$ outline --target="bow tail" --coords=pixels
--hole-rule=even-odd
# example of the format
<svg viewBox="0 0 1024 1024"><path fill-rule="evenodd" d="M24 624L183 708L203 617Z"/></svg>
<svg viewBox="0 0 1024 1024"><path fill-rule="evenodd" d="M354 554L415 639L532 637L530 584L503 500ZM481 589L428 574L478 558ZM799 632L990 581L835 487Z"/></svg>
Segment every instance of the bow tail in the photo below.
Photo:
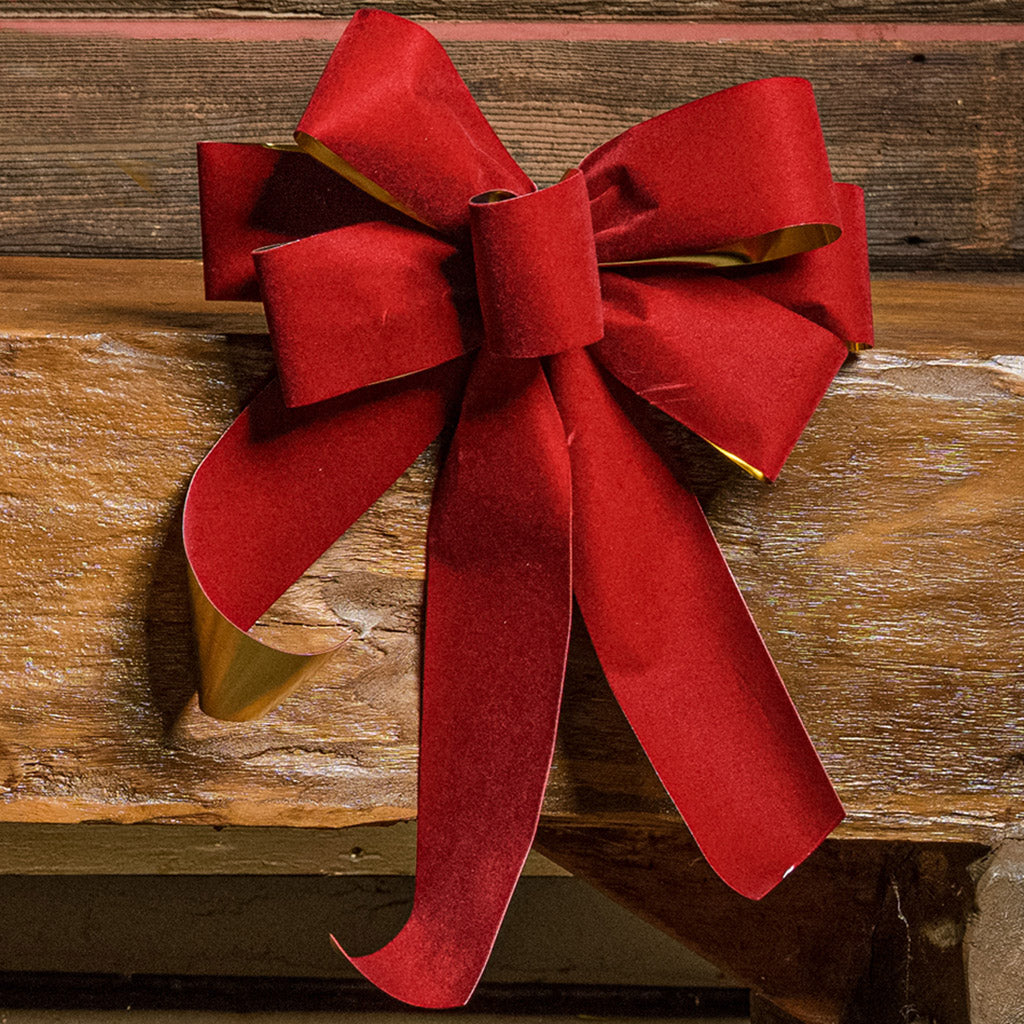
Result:
<svg viewBox="0 0 1024 1024"><path fill-rule="evenodd" d="M751 898L761 898L820 843L843 817L843 810L709 529L696 499L680 486L616 404L589 353L580 350L551 359L552 387L570 439L574 510L574 590L592 640L613 691L661 779L713 869L733 888Z"/></svg>
<svg viewBox="0 0 1024 1024"><path fill-rule="evenodd" d="M395 997L422 1007L446 1007L465 1004L479 979L535 833L553 752L570 625L570 472L564 430L539 359L499 359L482 352L475 362L456 433L435 493L428 537L427 605L421 726L416 894L410 919L395 939L375 954L350 959L369 980Z"/></svg>

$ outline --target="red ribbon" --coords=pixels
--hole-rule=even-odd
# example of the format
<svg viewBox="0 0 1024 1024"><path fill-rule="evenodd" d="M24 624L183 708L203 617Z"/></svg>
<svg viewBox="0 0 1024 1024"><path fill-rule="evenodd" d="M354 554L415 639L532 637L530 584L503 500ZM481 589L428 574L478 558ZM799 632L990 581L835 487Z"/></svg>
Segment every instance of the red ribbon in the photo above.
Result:
<svg viewBox="0 0 1024 1024"><path fill-rule="evenodd" d="M539 191L502 147L439 44L427 31L388 13L357 13L336 49L299 125L297 151L214 143L199 147L207 296L263 300L280 374L227 431L196 473L185 509L186 549L203 597L234 627L244 631L398 477L458 409L458 423L435 489L429 527L415 903L408 924L384 950L352 961L374 983L407 1002L436 1007L463 1004L476 986L536 829L553 749L574 594L614 694L709 863L730 886L755 899L768 891L842 820L842 809L695 500L637 431L615 397L619 382L768 479L775 476L848 351L872 342L861 190L832 181L810 85L796 78L751 81L635 126L589 155L557 185Z"/></svg>

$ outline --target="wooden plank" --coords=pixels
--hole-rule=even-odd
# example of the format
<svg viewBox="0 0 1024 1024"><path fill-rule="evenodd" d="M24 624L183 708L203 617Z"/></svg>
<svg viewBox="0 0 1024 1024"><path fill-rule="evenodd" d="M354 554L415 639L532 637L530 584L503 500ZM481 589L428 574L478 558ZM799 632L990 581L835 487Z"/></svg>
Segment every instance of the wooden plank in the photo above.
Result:
<svg viewBox="0 0 1024 1024"><path fill-rule="evenodd" d="M424 532L434 463L430 452L276 605L267 625L348 640L333 667L261 722L231 725L208 720L188 705L195 683L178 515L188 477L216 436L271 370L259 307L203 303L197 265L186 262L6 259L0 262L0 449L4 470L0 517L0 819L25 822L142 821L323 827L412 817L415 795L419 626ZM875 284L880 348L845 367L798 446L779 485L759 486L657 415L647 425L672 451L700 498L850 814L841 835L992 840L1024 817L1020 743L1024 714L1019 593L1024 585L1022 493L1024 278L999 276L882 279ZM676 817L608 690L582 630L576 629L562 730L545 811L550 821L659 825Z"/></svg>
<svg viewBox="0 0 1024 1024"><path fill-rule="evenodd" d="M985 21L1008 22L1020 19L1023 10L1019 0L961 0L955 3L931 0L854 0L837 5L824 0L637 0L555 0L549 3L538 0L383 0L373 6L418 19L518 20L522 19L626 21L660 19L694 22L729 21L835 21L844 22ZM5 8L5 17L222 18L226 16L277 18L310 17L345 18L365 4L327 0L197 0L146 0L142 3L128 3L124 0L12 0Z"/></svg>
<svg viewBox="0 0 1024 1024"><path fill-rule="evenodd" d="M3 877L5 927L0 935L0 1015L8 1008L10 971L196 976L347 979L360 977L328 939L334 933L352 948L368 950L384 945L400 927L408 913L413 887L410 877L215 877L133 876L41 877ZM521 879L483 980L486 985L567 985L730 987L734 981L661 932L605 898L581 880L567 877ZM335 1024L335 1019L314 1018L305 1024ZM131 833L133 828L109 828L114 833Z"/></svg>
<svg viewBox="0 0 1024 1024"><path fill-rule="evenodd" d="M128 828L102 824L47 824L4 821L0 823L0 876L104 875L258 875L407 876L415 874L415 822L402 822L386 825L353 826L341 832L332 829L219 826L181 826L174 828L142 823ZM568 873L538 853L530 852L523 870L524 876L561 876Z"/></svg>
<svg viewBox="0 0 1024 1024"><path fill-rule="evenodd" d="M866 187L872 256L876 269L1023 269L1019 183L1024 177L1024 107L1008 100L1024 73L1024 44L1017 42L593 42L450 42L453 58L511 151L540 182L552 182L591 148L639 120L716 89L750 78L778 74L802 74L814 81L836 176ZM5 97L5 116L0 123L0 182L6 202L0 210L0 252L10 254L186 257L198 254L198 221L193 145L200 138L286 140L303 108L331 49L331 40L239 40L92 38L73 28L65 35L0 32L0 85Z"/></svg>

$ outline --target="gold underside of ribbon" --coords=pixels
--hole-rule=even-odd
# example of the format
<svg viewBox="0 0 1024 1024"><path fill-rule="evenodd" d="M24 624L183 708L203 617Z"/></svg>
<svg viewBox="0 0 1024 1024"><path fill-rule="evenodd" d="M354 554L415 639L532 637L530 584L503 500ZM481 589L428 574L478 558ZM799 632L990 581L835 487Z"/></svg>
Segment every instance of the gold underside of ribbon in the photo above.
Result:
<svg viewBox="0 0 1024 1024"><path fill-rule="evenodd" d="M767 477L763 472L736 455L730 452L711 441L701 435L698 435L720 453L724 456L760 482L766 481Z"/></svg>
<svg viewBox="0 0 1024 1024"><path fill-rule="evenodd" d="M688 264L716 268L726 268L770 261L820 248L840 238L841 230L838 226L830 224L802 224L783 228L750 238L737 240L705 253L670 255L642 259L604 262L599 265L607 267L670 264Z"/></svg>
<svg viewBox="0 0 1024 1024"><path fill-rule="evenodd" d="M189 566L188 577L200 666L199 704L203 712L214 718L231 721L247 721L261 717L278 704L312 674L318 671L337 652L339 645L318 653L295 653L268 646L234 625L213 605Z"/></svg>
<svg viewBox="0 0 1024 1024"><path fill-rule="evenodd" d="M302 132L295 132L296 148L317 160L377 200L428 227L433 227L415 212L316 139Z"/></svg>

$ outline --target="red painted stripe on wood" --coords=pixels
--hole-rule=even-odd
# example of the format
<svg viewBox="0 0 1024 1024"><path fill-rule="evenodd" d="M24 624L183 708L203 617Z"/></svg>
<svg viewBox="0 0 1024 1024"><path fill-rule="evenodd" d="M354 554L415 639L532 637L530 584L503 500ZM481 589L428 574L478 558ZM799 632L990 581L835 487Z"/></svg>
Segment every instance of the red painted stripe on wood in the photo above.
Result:
<svg viewBox="0 0 1024 1024"><path fill-rule="evenodd" d="M998 23L783 23L563 22L424 22L440 41L646 41L669 42L762 40L767 41L825 40L931 42L1024 42L1024 24ZM0 30L68 37L98 36L140 39L274 40L337 39L349 22L337 19L0 19Z"/></svg>

